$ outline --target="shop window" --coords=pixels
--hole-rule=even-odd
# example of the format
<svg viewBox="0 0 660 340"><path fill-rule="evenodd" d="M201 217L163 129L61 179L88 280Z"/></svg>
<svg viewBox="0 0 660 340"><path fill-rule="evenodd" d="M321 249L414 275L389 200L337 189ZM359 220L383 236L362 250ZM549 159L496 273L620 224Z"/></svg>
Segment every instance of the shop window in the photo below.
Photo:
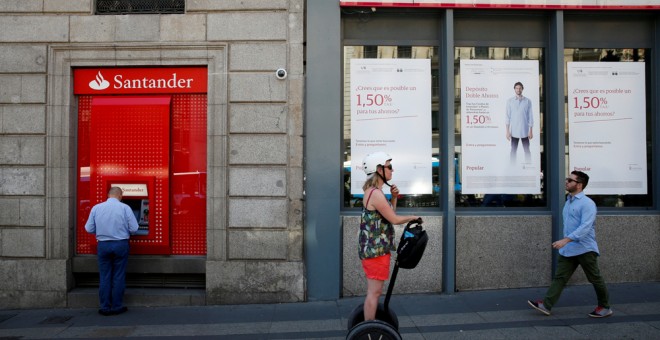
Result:
<svg viewBox="0 0 660 340"><path fill-rule="evenodd" d="M479 59L490 59L490 55L489 50L487 47L475 47L473 48L474 52L474 57L472 58Z"/></svg>
<svg viewBox="0 0 660 340"><path fill-rule="evenodd" d="M571 48L564 50L565 72L564 76L566 125L565 130L566 148L565 152L566 172L570 173L577 164L584 163L590 179L586 192L596 203L599 208L653 208L652 139L651 98L656 91L651 88L650 65L644 62L649 50L630 48L617 49L595 48Z"/></svg>
<svg viewBox="0 0 660 340"><path fill-rule="evenodd" d="M439 106L438 99L438 84L439 79L438 62L438 52L437 47L429 46L345 46L344 51L344 89L343 112L343 153L344 157L343 176L344 189L342 195L344 208L361 207L363 203L363 194L351 194L351 171L356 168L351 166L353 161L361 162L362 159L355 160L352 158L351 141L351 60L358 59L430 59L431 99L431 113L430 126L426 127L431 130L431 149L428 155L428 165L431 169L431 184L430 193L413 195L412 194L400 195L397 205L399 207L439 207L439 200L440 184L439 143L440 133L438 125ZM388 95L379 93L378 102L383 99L387 105ZM410 139L414 139L416 135L401 135L395 137ZM400 157L398 162L394 158L393 163L395 170L401 162ZM397 184L397 172L395 171L391 183Z"/></svg>
<svg viewBox="0 0 660 340"><path fill-rule="evenodd" d="M365 58L378 58L378 53L379 49L378 46L364 46L362 49L362 57Z"/></svg>
<svg viewBox="0 0 660 340"><path fill-rule="evenodd" d="M545 170L544 139L544 122L545 102L543 87L544 62L543 49L481 46L455 47L455 113L456 207L546 207L546 197L543 178ZM513 119L510 112L516 115L524 114L535 117L519 131L525 131L525 136L510 136L505 132L513 130ZM520 82L522 96L526 97L532 108L523 113L509 110L509 102L518 96L516 88ZM527 129L531 129L535 132L528 136ZM525 103L521 98L513 103ZM466 69L461 69L463 63Z"/></svg>
<svg viewBox="0 0 660 340"><path fill-rule="evenodd" d="M185 13L185 0L96 0L96 14L108 14L112 15L121 14L181 14Z"/></svg>
<svg viewBox="0 0 660 340"><path fill-rule="evenodd" d="M523 49L521 48L509 48L508 50L509 54L508 55L508 59L513 60L518 60L523 59Z"/></svg>
<svg viewBox="0 0 660 340"><path fill-rule="evenodd" d="M412 47L410 46L399 46L397 49L397 58L412 58Z"/></svg>

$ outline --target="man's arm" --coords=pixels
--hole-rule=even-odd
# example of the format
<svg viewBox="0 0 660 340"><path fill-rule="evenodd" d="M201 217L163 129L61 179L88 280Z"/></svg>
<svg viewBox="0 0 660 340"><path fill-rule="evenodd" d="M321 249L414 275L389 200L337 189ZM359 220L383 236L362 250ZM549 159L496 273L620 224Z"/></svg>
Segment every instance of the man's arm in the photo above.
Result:
<svg viewBox="0 0 660 340"><path fill-rule="evenodd" d="M135 216L132 211L130 207L128 205L124 205L124 213L130 234L135 234L138 230L139 226Z"/></svg>
<svg viewBox="0 0 660 340"><path fill-rule="evenodd" d="M96 232L95 218L96 206L94 206L91 210L90 214L87 221L85 225L85 229L88 233L95 234Z"/></svg>
<svg viewBox="0 0 660 340"><path fill-rule="evenodd" d="M573 240L567 237L566 237L562 239L554 242L552 244L552 248L556 249L560 249L570 242L574 241Z"/></svg>

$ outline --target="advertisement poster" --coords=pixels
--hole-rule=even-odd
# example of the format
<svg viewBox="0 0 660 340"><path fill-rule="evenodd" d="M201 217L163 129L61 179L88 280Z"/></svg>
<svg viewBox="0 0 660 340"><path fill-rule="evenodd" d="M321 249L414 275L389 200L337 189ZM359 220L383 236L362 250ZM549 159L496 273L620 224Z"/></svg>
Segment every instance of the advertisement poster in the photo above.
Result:
<svg viewBox="0 0 660 340"><path fill-rule="evenodd" d="M392 157L393 175L391 183L396 184L402 194L430 194L432 190L431 107L431 76L430 59L350 59L351 150L351 194L358 195L363 194L362 189L366 176L362 168L362 161L365 155L379 151L385 152ZM389 194L389 187L383 186L383 191Z"/></svg>
<svg viewBox="0 0 660 340"><path fill-rule="evenodd" d="M567 92L569 132L569 171L580 170L586 172L591 178L585 191L589 194L647 194L646 128L645 67L644 62L568 62L567 73L568 88Z"/></svg>
<svg viewBox="0 0 660 340"><path fill-rule="evenodd" d="M537 60L460 60L461 120L461 146L462 194L537 194L541 193L539 86L539 66Z"/></svg>

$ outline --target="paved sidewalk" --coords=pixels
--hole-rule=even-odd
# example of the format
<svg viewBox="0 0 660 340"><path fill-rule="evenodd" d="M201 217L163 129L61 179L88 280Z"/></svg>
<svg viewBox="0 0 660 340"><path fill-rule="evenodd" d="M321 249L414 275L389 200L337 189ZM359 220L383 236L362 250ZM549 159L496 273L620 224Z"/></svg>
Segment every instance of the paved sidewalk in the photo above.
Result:
<svg viewBox="0 0 660 340"><path fill-rule="evenodd" d="M590 285L568 287L550 316L545 316L529 307L526 300L540 298L546 289L540 288L461 292L452 295L435 294L393 295L390 306L397 314L403 339L556 339L660 339L660 281L655 283L608 284L614 316L596 320L587 316L595 306L595 293ZM0 339L77 338L186 338L193 337L220 339L344 339L346 335L346 317L354 307L362 302L362 298L346 298L335 301L328 301L284 304L234 305L189 307L130 307L127 313L114 316L100 316L95 309L0 310Z"/></svg>

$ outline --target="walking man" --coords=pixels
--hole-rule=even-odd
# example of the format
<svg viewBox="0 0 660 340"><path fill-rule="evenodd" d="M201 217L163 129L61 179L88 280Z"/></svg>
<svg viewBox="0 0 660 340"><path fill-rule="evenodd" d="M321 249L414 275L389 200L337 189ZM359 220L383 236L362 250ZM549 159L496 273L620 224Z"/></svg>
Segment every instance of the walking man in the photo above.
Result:
<svg viewBox="0 0 660 340"><path fill-rule="evenodd" d="M100 278L99 287L99 294L100 306L99 313L106 316L120 314L127 311L127 307L123 306L123 299L125 288L125 272L129 251L129 236L137 232L138 224L134 214L129 206L121 202L123 193L120 187L112 187L109 191L107 200L94 206L91 211L84 229L89 233L95 234L98 242L97 253Z"/></svg>
<svg viewBox="0 0 660 340"><path fill-rule="evenodd" d="M597 211L595 203L583 193L589 181L589 176L582 171L573 171L564 184L568 193L563 210L563 239L553 242L551 246L559 251L558 261L555 276L543 300L528 300L528 304L545 315L551 315L551 310L558 300L566 283L580 264L588 280L594 287L597 297L598 305L588 316L598 318L607 317L613 314L609 304L608 290L599 269L598 262L599 251L595 236L595 222Z"/></svg>

